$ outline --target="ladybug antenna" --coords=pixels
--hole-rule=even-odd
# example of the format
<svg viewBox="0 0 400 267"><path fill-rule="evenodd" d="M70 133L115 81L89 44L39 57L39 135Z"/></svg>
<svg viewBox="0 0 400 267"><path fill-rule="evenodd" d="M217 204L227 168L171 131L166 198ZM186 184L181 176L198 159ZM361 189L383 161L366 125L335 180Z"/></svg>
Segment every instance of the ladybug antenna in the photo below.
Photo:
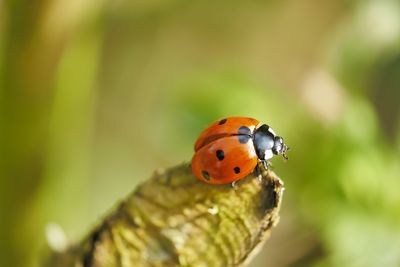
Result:
<svg viewBox="0 0 400 267"><path fill-rule="evenodd" d="M288 160L288 157L285 152L290 150L290 147L288 147L285 145L283 145L282 150L282 157L286 160Z"/></svg>

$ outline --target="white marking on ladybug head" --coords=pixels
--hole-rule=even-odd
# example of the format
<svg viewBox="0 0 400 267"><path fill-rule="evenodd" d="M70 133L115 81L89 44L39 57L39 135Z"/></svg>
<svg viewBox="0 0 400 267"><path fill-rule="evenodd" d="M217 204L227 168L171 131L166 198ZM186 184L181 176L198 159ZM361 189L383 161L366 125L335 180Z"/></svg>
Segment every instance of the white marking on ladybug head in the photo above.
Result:
<svg viewBox="0 0 400 267"><path fill-rule="evenodd" d="M265 153L264 160L267 160L272 158L274 154L273 153L271 149L267 149L266 151L265 149Z"/></svg>

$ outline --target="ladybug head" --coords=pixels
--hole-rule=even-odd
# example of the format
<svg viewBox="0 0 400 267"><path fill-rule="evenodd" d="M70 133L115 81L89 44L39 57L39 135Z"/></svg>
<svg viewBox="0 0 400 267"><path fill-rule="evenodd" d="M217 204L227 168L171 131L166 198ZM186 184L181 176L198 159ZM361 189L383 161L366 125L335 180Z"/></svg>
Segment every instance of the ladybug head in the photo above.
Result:
<svg viewBox="0 0 400 267"><path fill-rule="evenodd" d="M274 144L272 148L272 152L276 155L280 154L284 157L282 158L288 159L288 156L286 155L286 151L290 150L290 148L286 146L282 137L278 136L277 135L274 139Z"/></svg>

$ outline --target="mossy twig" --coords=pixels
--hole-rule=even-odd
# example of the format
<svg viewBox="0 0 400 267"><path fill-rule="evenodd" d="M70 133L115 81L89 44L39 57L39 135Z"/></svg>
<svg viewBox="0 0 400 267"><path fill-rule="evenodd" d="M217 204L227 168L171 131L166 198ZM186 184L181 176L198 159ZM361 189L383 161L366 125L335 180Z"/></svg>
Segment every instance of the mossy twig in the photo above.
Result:
<svg viewBox="0 0 400 267"><path fill-rule="evenodd" d="M188 164L183 164L163 171L156 171L153 177L142 184L114 210L80 243L61 253L53 253L49 261L49 266L63 267L68 266L82 267L151 266L214 266L243 266L250 260L270 234L272 227L277 224L279 217L278 213L283 191L283 185L280 179L271 171L262 170L260 178L254 172L246 178L238 182L234 189L231 185L207 185L194 177Z"/></svg>

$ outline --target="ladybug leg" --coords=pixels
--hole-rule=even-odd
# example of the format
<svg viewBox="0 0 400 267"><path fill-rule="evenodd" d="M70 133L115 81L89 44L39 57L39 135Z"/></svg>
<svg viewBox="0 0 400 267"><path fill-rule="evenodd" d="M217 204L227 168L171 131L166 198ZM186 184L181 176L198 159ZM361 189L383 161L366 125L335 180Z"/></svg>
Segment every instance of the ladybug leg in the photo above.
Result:
<svg viewBox="0 0 400 267"><path fill-rule="evenodd" d="M259 164L257 164L254 170L255 173L258 178L259 182L262 182L262 175L261 170Z"/></svg>
<svg viewBox="0 0 400 267"><path fill-rule="evenodd" d="M262 173L263 171L267 171L272 167L270 163L266 160L259 160L259 162L256 166L255 170L257 177L258 175L259 182L262 182Z"/></svg>
<svg viewBox="0 0 400 267"><path fill-rule="evenodd" d="M270 163L268 161L264 160L262 162L265 169L266 170L268 170L270 166Z"/></svg>
<svg viewBox="0 0 400 267"><path fill-rule="evenodd" d="M236 181L233 181L231 184L232 188L235 189L236 189Z"/></svg>
<svg viewBox="0 0 400 267"><path fill-rule="evenodd" d="M272 170L274 169L272 163L271 163L268 161L264 160L263 162L262 160L263 166L265 169L266 170Z"/></svg>

